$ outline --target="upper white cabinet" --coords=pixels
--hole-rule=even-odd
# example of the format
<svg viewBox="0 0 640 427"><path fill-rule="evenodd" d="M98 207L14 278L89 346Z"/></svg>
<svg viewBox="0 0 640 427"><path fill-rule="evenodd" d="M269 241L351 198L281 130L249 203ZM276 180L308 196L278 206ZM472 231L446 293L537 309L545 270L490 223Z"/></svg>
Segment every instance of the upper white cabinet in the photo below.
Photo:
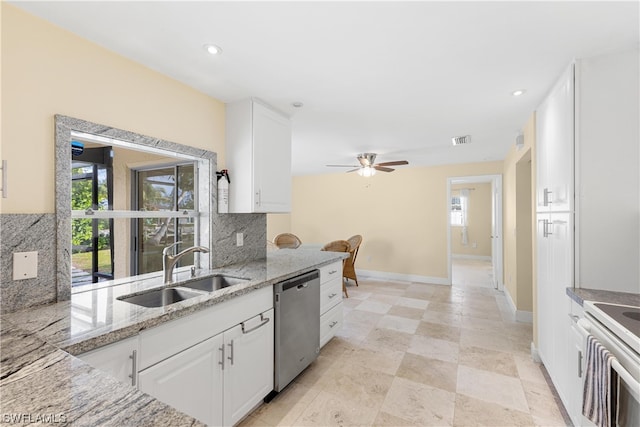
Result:
<svg viewBox="0 0 640 427"><path fill-rule="evenodd" d="M289 118L265 104L255 99L249 99L226 105L226 164L229 171L231 182L229 192L229 213L274 213L291 211L291 124Z"/></svg>
<svg viewBox="0 0 640 427"><path fill-rule="evenodd" d="M573 159L574 141L574 68L572 64L563 74L550 93L537 110L536 115L537 185L536 202L538 211L569 211L573 209L573 187L574 163Z"/></svg>

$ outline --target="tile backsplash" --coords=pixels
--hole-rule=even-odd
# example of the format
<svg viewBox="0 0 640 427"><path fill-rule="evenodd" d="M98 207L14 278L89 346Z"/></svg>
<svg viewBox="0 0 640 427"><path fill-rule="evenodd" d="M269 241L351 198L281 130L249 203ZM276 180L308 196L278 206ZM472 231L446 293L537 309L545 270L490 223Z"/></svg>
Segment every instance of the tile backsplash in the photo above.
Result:
<svg viewBox="0 0 640 427"><path fill-rule="evenodd" d="M59 297L56 285L56 214L0 214L0 313L7 313L33 306L45 304L68 298L68 292ZM241 262L266 258L266 214L214 214L213 221L213 242L212 255L214 268ZM13 281L13 252L38 251L38 278ZM239 231L244 234L244 246L236 247L236 235Z"/></svg>

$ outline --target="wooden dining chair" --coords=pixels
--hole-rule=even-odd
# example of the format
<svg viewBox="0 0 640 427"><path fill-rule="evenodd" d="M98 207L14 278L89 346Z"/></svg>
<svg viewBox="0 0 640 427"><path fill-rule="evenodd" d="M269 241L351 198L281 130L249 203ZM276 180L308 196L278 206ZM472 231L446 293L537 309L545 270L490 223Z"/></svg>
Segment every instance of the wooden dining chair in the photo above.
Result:
<svg viewBox="0 0 640 427"><path fill-rule="evenodd" d="M342 252L346 252L344 253L350 252L351 248L349 242L344 240L335 240L324 245L324 246L321 250L325 251ZM344 294L348 299L348 293L346 287L345 281L343 276L342 281L342 286ZM346 259L343 259L343 270L344 271Z"/></svg>
<svg viewBox="0 0 640 427"><path fill-rule="evenodd" d="M302 243L300 239L295 235L291 233L281 233L274 237L273 242L279 249L288 248L295 249L299 247Z"/></svg>
<svg viewBox="0 0 640 427"><path fill-rule="evenodd" d="M345 266L344 264L343 274L344 278L354 280L357 286L359 286L355 268L355 264L357 255L362 239L362 235L355 235L346 240L350 243L350 254L349 258L345 260Z"/></svg>

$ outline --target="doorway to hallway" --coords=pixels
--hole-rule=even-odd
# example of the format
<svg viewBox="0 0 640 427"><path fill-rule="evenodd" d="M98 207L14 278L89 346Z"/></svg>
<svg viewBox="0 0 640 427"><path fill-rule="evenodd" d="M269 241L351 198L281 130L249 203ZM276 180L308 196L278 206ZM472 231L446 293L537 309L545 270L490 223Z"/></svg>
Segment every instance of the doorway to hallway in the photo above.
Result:
<svg viewBox="0 0 640 427"><path fill-rule="evenodd" d="M490 281L493 289L503 290L503 262L502 255L503 251L502 228L502 175L483 175L481 176L451 177L447 179L448 215L448 276L452 284L454 279L453 266L453 259L483 261L488 262L491 267Z"/></svg>

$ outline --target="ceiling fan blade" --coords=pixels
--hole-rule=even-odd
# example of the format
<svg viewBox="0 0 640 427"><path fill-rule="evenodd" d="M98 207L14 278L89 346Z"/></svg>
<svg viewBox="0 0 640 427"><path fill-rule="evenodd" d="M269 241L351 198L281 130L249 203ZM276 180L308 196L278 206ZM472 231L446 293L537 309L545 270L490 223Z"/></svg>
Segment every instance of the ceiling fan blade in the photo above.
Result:
<svg viewBox="0 0 640 427"><path fill-rule="evenodd" d="M376 170L384 172L391 172L395 170L396 169L385 167L383 167L379 165L375 165L373 166Z"/></svg>
<svg viewBox="0 0 640 427"><path fill-rule="evenodd" d="M403 160L399 161L396 161L384 162L376 164L376 166L388 166L407 165L409 161Z"/></svg>
<svg viewBox="0 0 640 427"><path fill-rule="evenodd" d="M355 172L361 169L360 167L355 167L357 168L347 171L346 172L346 173Z"/></svg>
<svg viewBox="0 0 640 427"><path fill-rule="evenodd" d="M360 166L354 165L326 165L326 167L348 167L355 168Z"/></svg>

